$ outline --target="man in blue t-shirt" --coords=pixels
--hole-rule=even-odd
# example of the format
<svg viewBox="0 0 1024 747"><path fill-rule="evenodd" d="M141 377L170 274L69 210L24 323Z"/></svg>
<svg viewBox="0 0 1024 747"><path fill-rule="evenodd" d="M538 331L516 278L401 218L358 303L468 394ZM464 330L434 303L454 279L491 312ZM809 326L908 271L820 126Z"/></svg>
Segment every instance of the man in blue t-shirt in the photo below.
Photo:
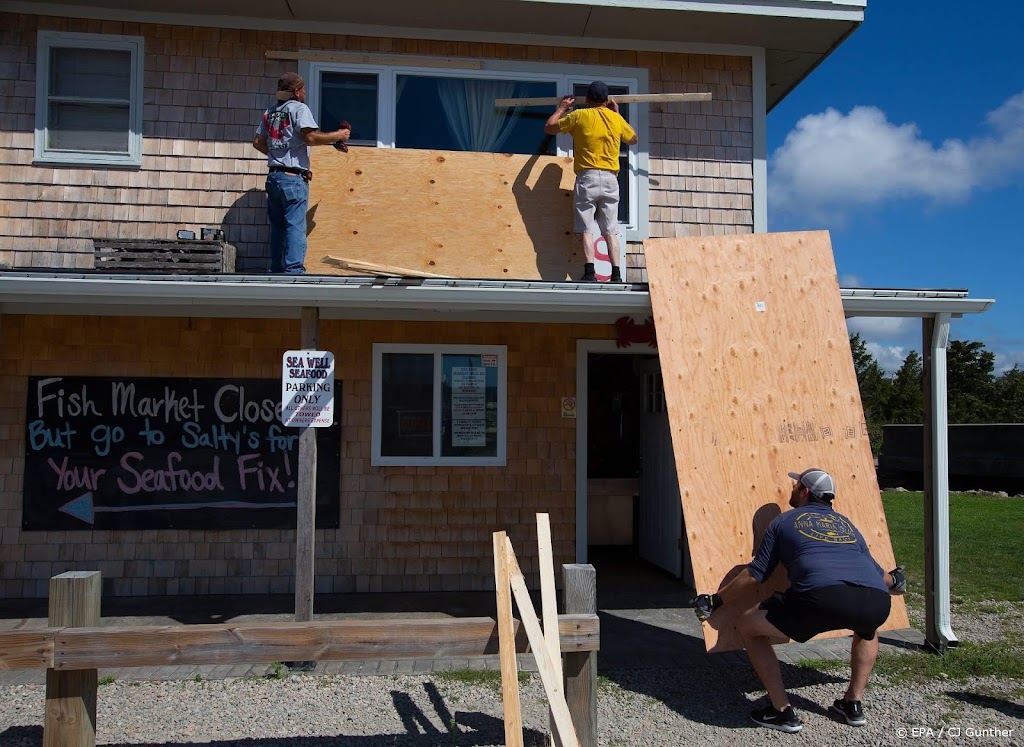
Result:
<svg viewBox="0 0 1024 747"><path fill-rule="evenodd" d="M306 218L309 190L308 184L311 178L309 146L343 144L352 134L347 126L331 132L320 132L310 109L305 103L306 91L304 81L297 73L287 72L278 80L277 104L263 113L252 143L254 148L268 157L268 174L266 182L268 220L270 225L270 271L274 273L303 274L306 249Z"/></svg>
<svg viewBox="0 0 1024 747"><path fill-rule="evenodd" d="M737 623L753 667L766 688L771 703L749 715L758 724L790 733L801 731L802 725L789 701L771 641L784 637L803 642L824 631L851 629L854 633L851 645L851 679L844 697L836 700L830 710L851 726L866 725L861 699L878 654L877 628L884 623L890 613L890 594L903 594L907 584L901 566L886 574L872 557L863 536L848 518L831 508L836 493L833 478L823 470L815 468L788 475L795 480L789 503L792 509L776 517L769 525L751 564L717 594L697 596L696 613L702 621L724 604L745 598L756 585L766 582L780 561L789 576L790 587L742 614Z"/></svg>

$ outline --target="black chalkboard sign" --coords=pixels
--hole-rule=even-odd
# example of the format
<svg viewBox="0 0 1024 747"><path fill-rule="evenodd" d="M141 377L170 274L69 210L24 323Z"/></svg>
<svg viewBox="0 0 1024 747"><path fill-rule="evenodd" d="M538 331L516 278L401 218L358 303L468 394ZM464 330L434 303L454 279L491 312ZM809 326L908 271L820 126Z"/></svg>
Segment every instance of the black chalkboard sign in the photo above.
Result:
<svg viewBox="0 0 1024 747"><path fill-rule="evenodd" d="M31 376L28 382L22 527L26 530L295 528L299 428L286 428L280 423L281 381L276 379L134 378ZM339 527L340 457L340 385L336 385L335 424L317 430L316 527Z"/></svg>

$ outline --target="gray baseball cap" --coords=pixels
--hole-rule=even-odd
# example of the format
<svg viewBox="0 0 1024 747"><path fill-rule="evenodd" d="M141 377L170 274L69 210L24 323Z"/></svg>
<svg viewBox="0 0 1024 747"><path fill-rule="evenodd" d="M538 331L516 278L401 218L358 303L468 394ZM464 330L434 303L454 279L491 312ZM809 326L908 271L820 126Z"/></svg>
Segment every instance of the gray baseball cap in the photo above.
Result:
<svg viewBox="0 0 1024 747"><path fill-rule="evenodd" d="M806 487L812 495L830 500L834 499L835 495L835 485L833 479L829 473L817 468L810 468L800 473L789 472L788 476L797 481Z"/></svg>

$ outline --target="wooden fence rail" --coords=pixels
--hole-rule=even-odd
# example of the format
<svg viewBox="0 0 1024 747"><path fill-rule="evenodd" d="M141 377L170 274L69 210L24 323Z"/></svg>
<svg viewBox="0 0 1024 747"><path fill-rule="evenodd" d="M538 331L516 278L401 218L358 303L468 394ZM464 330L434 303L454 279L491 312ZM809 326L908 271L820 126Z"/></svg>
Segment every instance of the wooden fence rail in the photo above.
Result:
<svg viewBox="0 0 1024 747"><path fill-rule="evenodd" d="M231 664L288 661L455 658L499 653L498 621L490 618L390 619L155 626L97 627L100 623L100 573L93 571L64 573L51 579L48 628L0 632L0 670L47 669L47 703L43 733L43 747L94 747L96 742L96 670L101 668ZM558 616L559 646L565 656L593 660L599 647L599 621L595 606ZM515 652L529 652L528 636L520 621L513 620ZM573 719L596 721L596 713L573 713ZM596 674L591 668L585 676L592 680Z"/></svg>
<svg viewBox="0 0 1024 747"><path fill-rule="evenodd" d="M300 623L275 622L90 628L48 628L0 633L0 670L48 668L63 671L97 668L250 663L284 661L450 658L498 654L497 622L490 618L449 618L319 621ZM599 647L599 624L597 614L559 615L560 646L563 653L596 651ZM526 633L516 619L516 651L522 653L529 651Z"/></svg>

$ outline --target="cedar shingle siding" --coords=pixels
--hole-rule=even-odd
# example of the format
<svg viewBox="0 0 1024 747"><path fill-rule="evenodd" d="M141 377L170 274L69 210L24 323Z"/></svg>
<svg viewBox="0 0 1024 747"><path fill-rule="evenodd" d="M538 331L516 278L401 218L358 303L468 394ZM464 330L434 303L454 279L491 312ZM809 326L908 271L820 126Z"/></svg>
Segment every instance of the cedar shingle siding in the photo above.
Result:
<svg viewBox="0 0 1024 747"><path fill-rule="evenodd" d="M190 27L0 14L0 218L0 259L18 267L92 267L92 237L172 239L177 228L222 227L238 251L238 271L263 271L267 264L267 238L262 190L265 160L249 146L254 126L285 63L263 58L269 49L315 49L647 67L650 92L711 91L714 101L689 107L650 105L649 132L639 135L649 147L651 237L752 232L752 68L748 57L559 48L487 43L449 42ZM145 37L143 159L142 169L68 168L32 165L35 100L36 34L40 29ZM644 266L637 245L629 263Z"/></svg>

